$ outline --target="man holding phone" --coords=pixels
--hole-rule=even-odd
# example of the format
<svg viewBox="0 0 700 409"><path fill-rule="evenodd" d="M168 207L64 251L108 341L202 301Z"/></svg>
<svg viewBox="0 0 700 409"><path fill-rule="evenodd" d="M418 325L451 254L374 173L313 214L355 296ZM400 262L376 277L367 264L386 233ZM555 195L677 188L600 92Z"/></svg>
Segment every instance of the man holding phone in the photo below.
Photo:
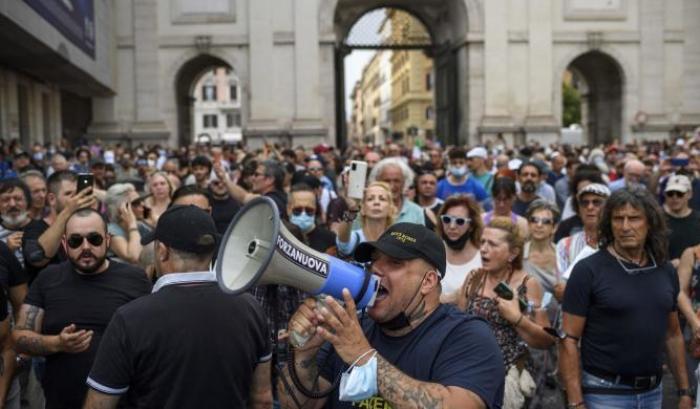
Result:
<svg viewBox="0 0 700 409"><path fill-rule="evenodd" d="M690 160L689 156L686 152L680 151L671 158L672 174L660 181L658 195L659 202L663 205L666 199L665 194L665 190L668 183L672 176L677 175L685 175L691 180L692 195L689 203L691 208L696 211L700 211L700 180L696 178L692 169L690 169Z"/></svg>

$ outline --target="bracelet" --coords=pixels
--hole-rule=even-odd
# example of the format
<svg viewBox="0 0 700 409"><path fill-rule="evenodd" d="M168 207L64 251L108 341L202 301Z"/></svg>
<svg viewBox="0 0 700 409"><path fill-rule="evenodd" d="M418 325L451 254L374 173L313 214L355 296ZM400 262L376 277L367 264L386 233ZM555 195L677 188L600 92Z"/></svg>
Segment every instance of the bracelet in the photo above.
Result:
<svg viewBox="0 0 700 409"><path fill-rule="evenodd" d="M682 389L682 388L677 390L677 396L680 397L689 396L687 397L692 397L689 390L686 388L687 389Z"/></svg>
<svg viewBox="0 0 700 409"><path fill-rule="evenodd" d="M127 230L129 231L127 232L134 232L134 231L138 232L138 228L131 228Z"/></svg>
<svg viewBox="0 0 700 409"><path fill-rule="evenodd" d="M514 328L517 328L523 319L524 318L524 314L521 313L521 314L518 320L513 324Z"/></svg>
<svg viewBox="0 0 700 409"><path fill-rule="evenodd" d="M579 401L581 402L571 403L567 404L566 408L569 409L574 409L584 405L586 403L583 401Z"/></svg>

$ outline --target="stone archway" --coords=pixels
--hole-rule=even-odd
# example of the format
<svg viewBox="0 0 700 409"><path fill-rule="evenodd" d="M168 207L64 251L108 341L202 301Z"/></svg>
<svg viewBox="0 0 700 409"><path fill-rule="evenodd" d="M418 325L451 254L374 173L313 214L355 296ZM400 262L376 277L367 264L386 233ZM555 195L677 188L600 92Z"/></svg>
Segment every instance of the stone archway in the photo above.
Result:
<svg viewBox="0 0 700 409"><path fill-rule="evenodd" d="M321 3L319 33L333 36L335 40L335 69L336 143L341 146L346 142L343 62L345 50L340 47L353 26L360 18L370 11L381 8L399 9L408 12L424 24L431 36L433 46L429 52L434 61L434 90L436 121L436 135L444 144L466 143L469 118L468 102L469 98L467 35L470 17L466 7L476 8L477 2L470 0L413 0L326 0ZM479 18L482 14L475 9L473 18ZM333 8L333 18L325 20L327 16Z"/></svg>
<svg viewBox="0 0 700 409"><path fill-rule="evenodd" d="M587 144L594 145L611 142L615 139L621 140L623 136L623 104L625 80L623 71L619 63L612 57L606 53L596 50L583 53L572 60L567 69L573 73L576 79L580 84L582 111L581 124L587 137Z"/></svg>
<svg viewBox="0 0 700 409"><path fill-rule="evenodd" d="M216 67L224 67L232 69L229 63L218 57L208 54L200 54L182 65L175 76L175 101L177 120L177 141L181 147L188 145L192 142L193 116L193 107L194 99L192 96L193 92L193 88L199 78L207 71Z"/></svg>

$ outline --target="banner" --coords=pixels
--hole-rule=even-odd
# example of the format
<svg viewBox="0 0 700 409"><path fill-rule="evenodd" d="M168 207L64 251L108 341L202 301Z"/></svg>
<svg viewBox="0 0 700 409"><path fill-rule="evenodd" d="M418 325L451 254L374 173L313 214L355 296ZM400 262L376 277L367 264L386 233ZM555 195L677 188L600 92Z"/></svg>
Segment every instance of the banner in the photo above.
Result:
<svg viewBox="0 0 700 409"><path fill-rule="evenodd" d="M83 51L92 58L95 59L95 39L94 6L93 0L23 0L33 9L46 21L54 27L72 43Z"/></svg>

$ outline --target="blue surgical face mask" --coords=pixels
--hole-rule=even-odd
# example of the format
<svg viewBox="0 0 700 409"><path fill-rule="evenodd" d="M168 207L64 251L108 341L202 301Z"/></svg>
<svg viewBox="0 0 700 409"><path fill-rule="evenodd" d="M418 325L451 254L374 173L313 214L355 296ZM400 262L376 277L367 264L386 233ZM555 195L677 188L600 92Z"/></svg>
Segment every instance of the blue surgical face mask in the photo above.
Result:
<svg viewBox="0 0 700 409"><path fill-rule="evenodd" d="M458 178L460 178L465 175L466 175L467 171L467 167L466 166L462 166L456 167L457 166L453 166L449 168L449 172L454 176Z"/></svg>
<svg viewBox="0 0 700 409"><path fill-rule="evenodd" d="M315 217L306 213L307 212L302 212L301 214L297 215L292 214L289 221L298 227L305 233L313 229L315 224Z"/></svg>
<svg viewBox="0 0 700 409"><path fill-rule="evenodd" d="M375 350L370 350L363 354L342 374L339 389L339 401L356 402L370 398L378 394L377 377L377 359ZM356 366L357 362L371 352L372 356L363 366Z"/></svg>

